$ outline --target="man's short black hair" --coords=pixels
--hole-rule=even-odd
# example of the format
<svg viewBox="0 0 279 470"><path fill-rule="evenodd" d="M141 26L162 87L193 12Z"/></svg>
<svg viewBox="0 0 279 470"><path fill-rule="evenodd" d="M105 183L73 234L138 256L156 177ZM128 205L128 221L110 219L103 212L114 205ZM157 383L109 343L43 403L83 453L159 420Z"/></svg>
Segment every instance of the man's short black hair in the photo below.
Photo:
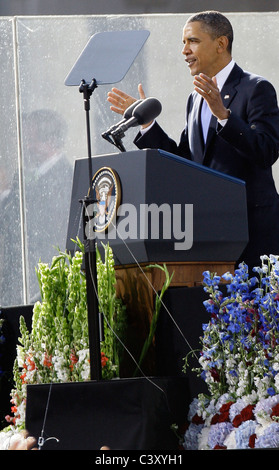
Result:
<svg viewBox="0 0 279 470"><path fill-rule="evenodd" d="M233 30L232 26L230 22L224 15L219 12L215 11L204 11L195 14L190 17L187 21L187 23L194 22L199 22L203 24L203 29L215 39L216 38L222 36L226 36L228 40L228 51L230 54L232 50L233 34Z"/></svg>

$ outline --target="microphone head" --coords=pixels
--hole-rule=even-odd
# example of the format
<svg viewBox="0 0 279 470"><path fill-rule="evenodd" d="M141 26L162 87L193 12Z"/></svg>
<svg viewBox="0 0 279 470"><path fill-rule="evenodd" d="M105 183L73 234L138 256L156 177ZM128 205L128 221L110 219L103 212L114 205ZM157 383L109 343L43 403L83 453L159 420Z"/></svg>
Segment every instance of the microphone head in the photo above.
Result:
<svg viewBox="0 0 279 470"><path fill-rule="evenodd" d="M132 117L119 125L116 129L111 132L111 134L113 137L118 139L123 137L125 131L132 127L137 127L135 126L146 124L152 121L160 114L162 107L160 102L155 98L150 97L137 104L134 109L132 113Z"/></svg>
<svg viewBox="0 0 279 470"><path fill-rule="evenodd" d="M130 119L133 115L133 112L136 107L141 103L144 101L141 99L139 100L138 100L133 103L125 110L123 114L123 118L126 120Z"/></svg>
<svg viewBox="0 0 279 470"><path fill-rule="evenodd" d="M122 120L116 124L112 125L106 132L102 133L102 137L106 140L110 141L110 139L109 137L112 133L114 131L121 125L127 122L127 120L131 119L132 118L132 114L134 110L143 100L141 99L139 100L138 100L133 103L124 111ZM132 127L138 124L136 123L131 126Z"/></svg>
<svg viewBox="0 0 279 470"><path fill-rule="evenodd" d="M137 125L141 125L146 124L152 121L161 113L162 107L162 106L159 100L155 98L151 97L149 97L144 100L134 108L132 115L136 120L137 122L136 126Z"/></svg>

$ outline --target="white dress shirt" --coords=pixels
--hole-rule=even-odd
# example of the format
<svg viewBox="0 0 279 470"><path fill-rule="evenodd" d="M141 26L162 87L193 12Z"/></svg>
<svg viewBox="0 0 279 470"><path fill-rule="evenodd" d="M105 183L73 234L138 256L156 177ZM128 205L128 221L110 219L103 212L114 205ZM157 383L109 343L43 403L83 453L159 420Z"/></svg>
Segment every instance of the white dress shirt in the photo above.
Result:
<svg viewBox="0 0 279 470"><path fill-rule="evenodd" d="M206 141L209 125L212 115L212 114L205 100L203 100L202 108L201 113L201 120L203 133L204 141ZM215 77L217 81L217 86L219 90L220 91L221 91L223 86L229 75L235 63L232 59L229 64L223 68L220 72L217 73ZM227 119L224 120L218 120L219 123L223 126L227 123Z"/></svg>

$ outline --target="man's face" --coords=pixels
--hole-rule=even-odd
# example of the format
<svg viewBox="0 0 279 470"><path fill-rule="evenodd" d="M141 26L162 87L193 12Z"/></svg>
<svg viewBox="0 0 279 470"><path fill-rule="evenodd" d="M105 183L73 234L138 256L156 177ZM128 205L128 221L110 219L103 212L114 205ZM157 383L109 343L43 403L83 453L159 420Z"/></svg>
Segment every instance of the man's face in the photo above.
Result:
<svg viewBox="0 0 279 470"><path fill-rule="evenodd" d="M181 53L184 55L192 76L203 73L212 78L219 70L220 55L218 52L218 38L214 39L206 32L202 28L200 22L191 22L186 24L183 30L183 34L182 39L184 46Z"/></svg>

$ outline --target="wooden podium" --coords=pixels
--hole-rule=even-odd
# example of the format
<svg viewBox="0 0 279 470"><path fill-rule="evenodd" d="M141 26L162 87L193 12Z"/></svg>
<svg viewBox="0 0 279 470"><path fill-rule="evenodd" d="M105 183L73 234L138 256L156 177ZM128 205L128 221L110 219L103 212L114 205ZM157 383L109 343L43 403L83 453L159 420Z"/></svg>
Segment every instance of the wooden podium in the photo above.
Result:
<svg viewBox="0 0 279 470"><path fill-rule="evenodd" d="M209 169L203 166L160 150L144 150L104 155L93 157L93 174L99 173L101 169L112 169L117 176L121 194L118 215L113 219L116 227L124 226L126 231L120 235L114 231L95 233L96 243L109 243L112 248L116 264L119 293L123 296L135 291L135 283L140 293L140 283L152 285L156 291L160 290L163 281L161 270L147 269L151 263L166 263L171 274L174 270L173 286L193 286L200 285L203 278L202 274L206 269L223 275L228 270L233 271L235 262L240 256L248 241L248 233L245 182ZM75 247L73 240L77 237L82 240L84 236L81 222L81 205L79 201L88 193L88 183L87 158L76 160L75 165L67 241L67 249L73 253ZM180 239L176 236L174 225L176 221L179 225ZM176 220L172 211L174 207L178 210ZM182 232L188 238L188 243L183 242ZM152 226L152 216L158 226ZM186 219L190 213L191 220Z"/></svg>
<svg viewBox="0 0 279 470"><path fill-rule="evenodd" d="M248 241L248 235L245 182L209 169L203 166L160 150L143 150L97 156L92 159L93 175L99 175L102 170L111 170L116 177L118 187L115 193L121 194L118 211L114 218L114 227L122 227L122 234L110 228L93 234L98 244L109 242L112 248L116 265L117 291L127 307L129 335L128 344L137 355L137 343L140 350L149 329L150 318L153 314L154 296L161 289L164 278L163 272L157 268L149 268L150 264L166 263L170 274L174 272L172 286L186 286L191 287L201 285L203 278L202 273L206 270L222 275L227 271L233 272L235 262L240 256ZM88 159L77 159L75 163L71 205L67 239L67 250L73 251L75 246L71 240L77 237L83 241L84 236L81 222L81 205L79 201L88 193ZM178 210L175 221L174 208ZM175 223L179 225L178 232Z"/></svg>

